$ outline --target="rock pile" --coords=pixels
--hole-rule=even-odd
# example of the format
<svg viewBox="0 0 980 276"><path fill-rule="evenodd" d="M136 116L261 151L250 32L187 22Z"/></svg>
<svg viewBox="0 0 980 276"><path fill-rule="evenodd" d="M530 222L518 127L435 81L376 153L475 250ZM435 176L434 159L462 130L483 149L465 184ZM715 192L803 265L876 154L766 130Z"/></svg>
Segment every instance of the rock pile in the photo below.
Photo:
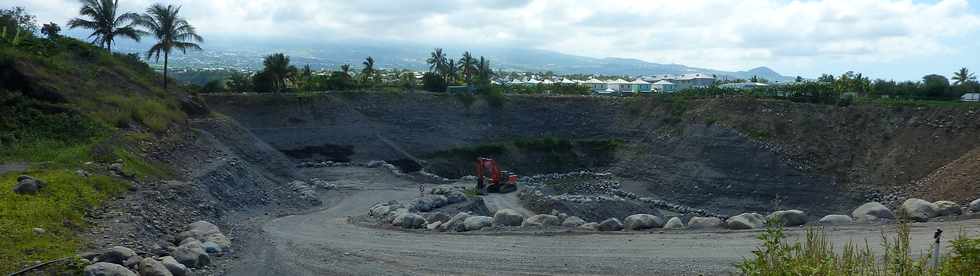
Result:
<svg viewBox="0 0 980 276"><path fill-rule="evenodd" d="M201 268L211 263L211 254L218 254L228 250L232 242L213 224L206 221L199 221L188 225L188 230L181 233L176 237L179 241L175 247L170 241L166 241L169 253L153 256L149 254L142 256L130 248L119 246L112 247L99 254L90 255L88 260L93 263L83 269L84 275L141 276L185 276L191 273L190 268Z"/></svg>

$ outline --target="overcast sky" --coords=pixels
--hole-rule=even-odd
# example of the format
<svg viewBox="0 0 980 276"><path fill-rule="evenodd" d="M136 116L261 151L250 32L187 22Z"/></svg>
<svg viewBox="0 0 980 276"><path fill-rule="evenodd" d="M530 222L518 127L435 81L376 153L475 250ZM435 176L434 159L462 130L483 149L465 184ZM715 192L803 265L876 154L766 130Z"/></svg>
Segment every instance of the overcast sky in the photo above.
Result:
<svg viewBox="0 0 980 276"><path fill-rule="evenodd" d="M746 0L734 1L512 0L417 0L251 0L200 0L174 1L120 0L121 8L130 11L141 11L155 2L184 6L182 12L209 42L240 40L285 40L299 43L369 41L373 43L408 42L438 45L471 45L536 48L592 57L621 57L725 70L742 70L767 65L782 74L814 77L824 72L839 73L853 69L879 78L916 79L927 73L950 74L961 66L980 71L980 0L909 1L837 0L809 1ZM52 21L62 25L75 15L80 5L77 0L5 0L0 6L24 6L42 22Z"/></svg>

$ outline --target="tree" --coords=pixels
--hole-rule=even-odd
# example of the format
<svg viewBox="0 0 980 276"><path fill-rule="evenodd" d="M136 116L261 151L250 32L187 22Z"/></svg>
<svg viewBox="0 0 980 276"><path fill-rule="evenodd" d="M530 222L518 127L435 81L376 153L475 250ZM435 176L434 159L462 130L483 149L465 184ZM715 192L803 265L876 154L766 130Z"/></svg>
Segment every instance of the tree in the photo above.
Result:
<svg viewBox="0 0 980 276"><path fill-rule="evenodd" d="M448 62L445 67L444 76L448 85L452 85L455 84L458 78L459 73L459 69L456 65L454 60L448 60Z"/></svg>
<svg viewBox="0 0 980 276"><path fill-rule="evenodd" d="M265 57L263 62L264 68L261 73L266 74L262 77L271 82L272 85L262 86L270 88L274 92L280 92L285 89L287 80L295 75L297 71L297 67L290 65L290 58L282 53L276 53ZM259 88L258 84L255 88Z"/></svg>
<svg viewBox="0 0 980 276"><path fill-rule="evenodd" d="M349 64L345 64L340 66L341 70L340 72L342 77L349 81L352 80L351 69L351 65Z"/></svg>
<svg viewBox="0 0 980 276"><path fill-rule="evenodd" d="M795 79L796 84L797 83L800 83L804 81L804 80L801 76L797 76Z"/></svg>
<svg viewBox="0 0 980 276"><path fill-rule="evenodd" d="M414 92L415 89L417 85L415 76L414 72L407 70L405 70L399 74L399 80L402 86L410 92Z"/></svg>
<svg viewBox="0 0 980 276"><path fill-rule="evenodd" d="M492 79L494 74L490 66L490 61L481 56L478 63L476 65L476 82L477 90L482 92L486 92L490 91L491 87Z"/></svg>
<svg viewBox="0 0 980 276"><path fill-rule="evenodd" d="M18 29L25 33L33 33L37 30L36 17L27 13L25 9L21 7L14 7L9 9L0 9L0 32L5 32L9 34L16 33Z"/></svg>
<svg viewBox="0 0 980 276"><path fill-rule="evenodd" d="M118 0L81 0L83 7L79 10L79 14L90 19L90 20L79 18L71 19L68 23L69 29L80 28L89 29L93 31L89 37L93 38L93 42L105 48L110 52L112 51L112 46L117 36L128 38L138 41L145 32L136 29L136 23L140 20L140 16L135 13L124 13L117 16Z"/></svg>
<svg viewBox="0 0 980 276"><path fill-rule="evenodd" d="M944 97L949 87L949 81L945 76L933 74L923 76L923 84L925 89L925 93L927 97L934 98L939 98Z"/></svg>
<svg viewBox="0 0 980 276"><path fill-rule="evenodd" d="M196 33L196 29L183 18L179 14L181 7L173 7L171 4L165 7L160 4L154 4L137 20L137 24L146 28L149 34L153 35L157 39L157 43L152 46L147 52L147 58L155 57L158 63L161 53L164 55L164 90L167 89L168 62L170 53L175 49L179 50L186 55L187 49L197 50L201 50L200 46L194 42L198 43L203 42L203 38Z"/></svg>
<svg viewBox="0 0 980 276"><path fill-rule="evenodd" d="M369 86L373 85L374 78L377 72L374 68L375 62L373 58L368 56L363 63L364 67L361 72L360 79L361 77L361 83Z"/></svg>
<svg viewBox="0 0 980 276"><path fill-rule="evenodd" d="M831 74L822 74L818 79L819 82L833 83L835 81L835 77Z"/></svg>
<svg viewBox="0 0 980 276"><path fill-rule="evenodd" d="M426 72L423 76L422 81L424 90L434 92L445 92L447 87L444 77L437 74L433 72Z"/></svg>
<svg viewBox="0 0 980 276"><path fill-rule="evenodd" d="M433 72L443 76L445 79L446 77L447 57L442 48L435 48L433 52L430 54L430 58L427 59L427 62L430 66L430 72Z"/></svg>
<svg viewBox="0 0 980 276"><path fill-rule="evenodd" d="M468 51L464 53L459 61L459 69L461 72L466 83L471 85L472 79L475 75L477 71L477 66L476 61Z"/></svg>
<svg viewBox="0 0 980 276"><path fill-rule="evenodd" d="M956 72L955 71L952 80L956 81L953 83L956 85L962 85L968 82L975 81L977 80L976 76L966 68L962 68Z"/></svg>
<svg viewBox="0 0 980 276"><path fill-rule="evenodd" d="M51 39L59 37L61 29L59 25L53 22L49 22L51 23L45 24L43 25L41 29L41 33L45 35L49 38Z"/></svg>
<svg viewBox="0 0 980 276"><path fill-rule="evenodd" d="M252 83L250 78L248 75L240 73L235 73L231 75L227 84L228 88L233 92L247 92L252 90Z"/></svg>

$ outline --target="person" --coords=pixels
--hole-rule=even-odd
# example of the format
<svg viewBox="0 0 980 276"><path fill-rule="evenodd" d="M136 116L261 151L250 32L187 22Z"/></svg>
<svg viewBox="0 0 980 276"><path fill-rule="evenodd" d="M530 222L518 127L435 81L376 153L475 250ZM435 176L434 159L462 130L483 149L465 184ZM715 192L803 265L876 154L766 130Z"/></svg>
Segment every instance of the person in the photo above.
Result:
<svg viewBox="0 0 980 276"><path fill-rule="evenodd" d="M423 197L424 195L424 186L421 184L418 185L418 186L420 194L420 197Z"/></svg>

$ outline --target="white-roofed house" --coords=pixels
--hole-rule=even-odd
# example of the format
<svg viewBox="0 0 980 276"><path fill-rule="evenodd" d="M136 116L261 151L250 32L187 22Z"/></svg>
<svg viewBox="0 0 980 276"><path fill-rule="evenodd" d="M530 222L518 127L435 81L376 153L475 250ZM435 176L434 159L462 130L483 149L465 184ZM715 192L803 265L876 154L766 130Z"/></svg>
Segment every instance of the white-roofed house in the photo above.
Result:
<svg viewBox="0 0 980 276"><path fill-rule="evenodd" d="M651 83L645 81L640 78L637 78L637 79L631 82L630 83L630 88L632 92L639 93L650 93L652 89L652 87Z"/></svg>
<svg viewBox="0 0 980 276"><path fill-rule="evenodd" d="M599 80L595 78L590 78L590 79L583 82L581 83L586 86L587 86L594 92L604 92L608 87L606 82Z"/></svg>
<svg viewBox="0 0 980 276"><path fill-rule="evenodd" d="M676 85L678 90L681 90L691 88L702 88L711 87L715 82L715 76L706 74L698 73L692 74L686 74L679 76L674 79L668 79Z"/></svg>
<svg viewBox="0 0 980 276"><path fill-rule="evenodd" d="M608 81L607 84L608 89L611 89L617 92L631 92L630 89L630 82L623 79L617 79L612 81Z"/></svg>
<svg viewBox="0 0 980 276"><path fill-rule="evenodd" d="M677 91L677 89L676 84L666 80L660 80L652 84L652 88L657 92L662 93L672 93Z"/></svg>

